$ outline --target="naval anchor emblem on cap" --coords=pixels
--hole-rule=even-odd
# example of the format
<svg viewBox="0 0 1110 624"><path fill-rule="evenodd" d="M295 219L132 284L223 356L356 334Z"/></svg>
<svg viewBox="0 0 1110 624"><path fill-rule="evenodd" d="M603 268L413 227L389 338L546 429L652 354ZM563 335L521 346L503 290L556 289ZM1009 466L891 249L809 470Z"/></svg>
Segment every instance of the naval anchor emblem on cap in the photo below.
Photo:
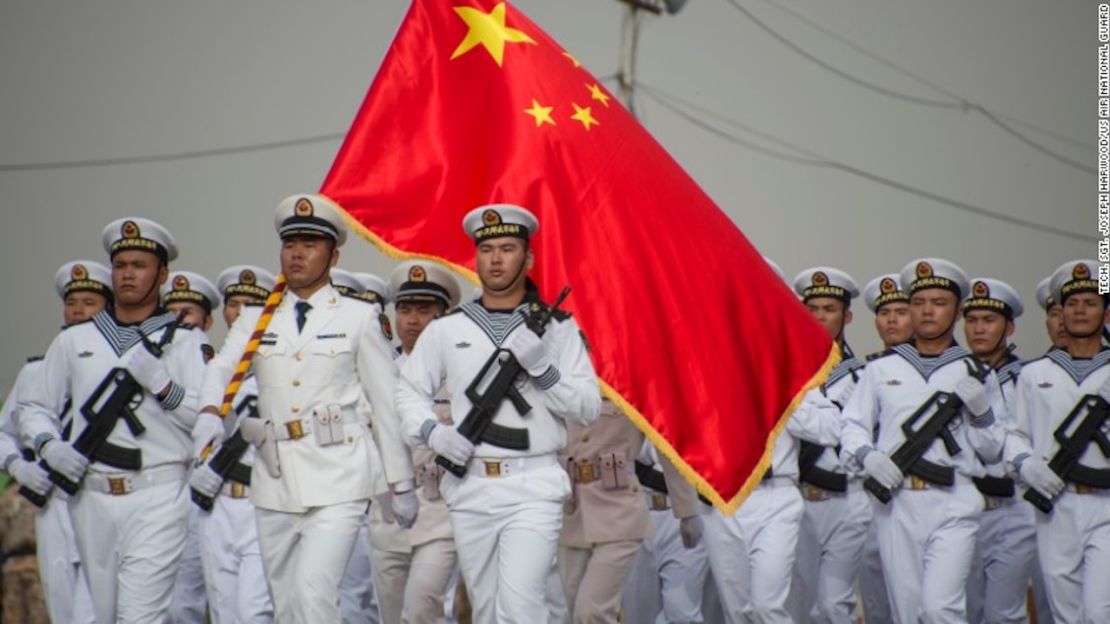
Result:
<svg viewBox="0 0 1110 624"><path fill-rule="evenodd" d="M1090 272L1088 266L1084 263L1077 263L1073 269L1072 273L1073 279L1080 280L1087 280L1090 276Z"/></svg>
<svg viewBox="0 0 1110 624"><path fill-rule="evenodd" d="M933 269L928 262L919 262L915 270L916 276L920 279L928 278L933 276Z"/></svg>
<svg viewBox="0 0 1110 624"><path fill-rule="evenodd" d="M88 278L88 272L85 266L81 264L75 264L71 270L71 276L72 280L77 281L84 280Z"/></svg>
<svg viewBox="0 0 1110 624"><path fill-rule="evenodd" d="M310 200L306 198L300 198L296 203L294 209L294 213L296 216L303 217L312 216L314 211L313 206Z"/></svg>
<svg viewBox="0 0 1110 624"><path fill-rule="evenodd" d="M881 294L890 294L896 292L898 287L896 283L890 278L883 278L880 283L880 290Z"/></svg>
<svg viewBox="0 0 1110 624"><path fill-rule="evenodd" d="M490 209L483 212L482 217L483 224L488 227L502 224L502 219L500 215L497 211Z"/></svg>
<svg viewBox="0 0 1110 624"><path fill-rule="evenodd" d="M174 278L173 286L174 290L188 290L189 286L189 282L187 278L183 275L179 275Z"/></svg>
<svg viewBox="0 0 1110 624"><path fill-rule="evenodd" d="M248 285L254 285L256 282L256 278L254 273L250 270L245 270L240 273L239 279L241 284Z"/></svg>
<svg viewBox="0 0 1110 624"><path fill-rule="evenodd" d="M974 285L972 290L974 297L979 298L989 298L990 292L988 285L982 281L977 281Z"/></svg>
<svg viewBox="0 0 1110 624"><path fill-rule="evenodd" d="M418 265L410 268L408 277L410 282L426 282L426 272L424 268Z"/></svg>
<svg viewBox="0 0 1110 624"><path fill-rule="evenodd" d="M138 226L135 222L128 220L121 225L121 235L125 238L138 238L140 235L140 230Z"/></svg>
<svg viewBox="0 0 1110 624"><path fill-rule="evenodd" d="M826 286L830 283L827 276L824 272L818 271L813 274L811 278L811 282L813 286Z"/></svg>

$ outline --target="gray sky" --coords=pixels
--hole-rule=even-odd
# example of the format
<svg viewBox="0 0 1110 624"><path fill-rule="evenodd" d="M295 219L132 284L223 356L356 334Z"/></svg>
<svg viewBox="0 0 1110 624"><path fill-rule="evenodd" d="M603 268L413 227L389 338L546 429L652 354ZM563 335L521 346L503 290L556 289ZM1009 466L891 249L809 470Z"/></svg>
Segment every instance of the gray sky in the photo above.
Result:
<svg viewBox="0 0 1110 624"><path fill-rule="evenodd" d="M345 132L409 4L398 0L295 2L268 0L106 0L74 3L7 1L0 10L0 166L185 152ZM976 112L917 105L869 91L804 59L762 30L725 0L692 0L678 16L645 19L640 42L639 80L833 160L962 202L1092 237L1095 232L1095 177L1048 157L1002 131ZM230 263L250 262L276 267L277 248L270 217L280 198L318 188L340 143L336 140L260 152L165 162L0 173L5 304L0 349L0 391L9 387L25 356L43 352L62 321L51 278L60 264L79 257L104 261L98 233L118 216L145 215L174 231L183 252L174 267L213 276ZM882 87L922 98L956 101L961 98L1076 141L1064 140L1021 125L1013 126L1055 152L1094 167L1095 3L1073 1L1009 0L738 0L767 25L829 64ZM641 95L638 108L644 123L764 253L778 261L789 275L816 263L838 266L864 282L924 254L950 258L971 273L1007 280L1025 297L1029 314L1019 322L1019 352L1031 357L1048 346L1032 293L1037 282L1065 260L1095 256L1094 244L978 216L835 170L784 162L724 141ZM601 77L616 72L622 6L614 0L521 0L514 3ZM343 250L342 267L386 274L392 263L356 238ZM783 9L793 12L958 96L932 89L824 34ZM877 348L869 313L861 305L848 337L860 354ZM767 140L704 117L735 136L774 148ZM224 330L212 331L217 346Z"/></svg>

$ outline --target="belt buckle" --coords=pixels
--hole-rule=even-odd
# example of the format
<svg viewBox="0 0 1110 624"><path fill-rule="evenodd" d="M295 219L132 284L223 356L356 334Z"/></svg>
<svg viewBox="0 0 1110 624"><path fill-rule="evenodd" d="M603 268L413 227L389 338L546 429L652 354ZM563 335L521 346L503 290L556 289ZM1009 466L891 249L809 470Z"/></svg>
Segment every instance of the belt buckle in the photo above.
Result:
<svg viewBox="0 0 1110 624"><path fill-rule="evenodd" d="M108 477L109 493L113 495L124 495L128 493L126 477Z"/></svg>
<svg viewBox="0 0 1110 624"><path fill-rule="evenodd" d="M1091 494L1095 492L1095 489L1089 486L1083 484L1075 483L1074 485L1075 489L1075 493L1083 495Z"/></svg>
<svg viewBox="0 0 1110 624"><path fill-rule="evenodd" d="M805 499L812 502L818 502L828 500L829 495L826 491L819 487L811 484L806 484L803 493Z"/></svg>
<svg viewBox="0 0 1110 624"><path fill-rule="evenodd" d="M669 509L667 498L667 495L660 493L651 493L651 509L656 511Z"/></svg>
<svg viewBox="0 0 1110 624"><path fill-rule="evenodd" d="M587 460L577 464L578 482L587 483L597 480L598 476L593 463Z"/></svg>
<svg viewBox="0 0 1110 624"><path fill-rule="evenodd" d="M304 437L305 435L304 429L301 420L296 420L290 421L284 423L285 428L290 439L296 440Z"/></svg>
<svg viewBox="0 0 1110 624"><path fill-rule="evenodd" d="M914 490L922 490L929 489L930 485L927 481L915 475L910 475L909 480L910 484L909 489Z"/></svg>
<svg viewBox="0 0 1110 624"><path fill-rule="evenodd" d="M991 496L985 496L985 510L990 511L995 510L1001 508L1003 503L1001 499L997 497Z"/></svg>
<svg viewBox="0 0 1110 624"><path fill-rule="evenodd" d="M246 498L247 495L246 486L240 483L232 481L231 486L231 497L234 499L239 499Z"/></svg>
<svg viewBox="0 0 1110 624"><path fill-rule="evenodd" d="M498 477L502 476L502 468L500 460L482 460L485 468L485 477Z"/></svg>

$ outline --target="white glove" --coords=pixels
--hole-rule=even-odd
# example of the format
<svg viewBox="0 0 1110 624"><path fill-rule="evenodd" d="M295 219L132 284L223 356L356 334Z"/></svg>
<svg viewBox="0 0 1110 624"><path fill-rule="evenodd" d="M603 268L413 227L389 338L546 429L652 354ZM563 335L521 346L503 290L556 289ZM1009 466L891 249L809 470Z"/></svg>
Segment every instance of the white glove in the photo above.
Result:
<svg viewBox="0 0 1110 624"><path fill-rule="evenodd" d="M1041 494L1051 499L1059 495L1065 487L1065 483L1048 465L1045 461L1031 457L1022 462L1019 472L1022 480L1032 488Z"/></svg>
<svg viewBox="0 0 1110 624"><path fill-rule="evenodd" d="M139 384L153 395L157 396L163 392L171 382L169 374L163 361L151 354L146 347L140 344L130 351L124 361L124 365Z"/></svg>
<svg viewBox="0 0 1110 624"><path fill-rule="evenodd" d="M698 516L688 516L680 519L680 534L682 543L685 549L691 549L696 548L702 539L703 531L703 524L702 519Z"/></svg>
<svg viewBox="0 0 1110 624"><path fill-rule="evenodd" d="M474 452L474 444L452 427L447 425L437 424L428 435L428 446L438 454L458 465L465 466Z"/></svg>
<svg viewBox="0 0 1110 624"><path fill-rule="evenodd" d="M203 411L199 413L191 434L193 441L193 457L197 459L207 459L208 455L202 456L203 451L210 446L214 449L224 439L225 431L223 419L212 413Z"/></svg>
<svg viewBox="0 0 1110 624"><path fill-rule="evenodd" d="M879 484L888 489L893 489L901 483L904 477L903 473L888 455L877 450L872 450L864 456L862 463L866 474L876 480Z"/></svg>
<svg viewBox="0 0 1110 624"><path fill-rule="evenodd" d="M9 474L20 484L40 494L44 495L50 491L53 485L49 478L48 473L35 463L20 459L16 459L9 465L8 470Z"/></svg>
<svg viewBox="0 0 1110 624"><path fill-rule="evenodd" d="M1098 391L1099 396L1104 400L1110 403L1110 378L1108 378L1100 387Z"/></svg>
<svg viewBox="0 0 1110 624"><path fill-rule="evenodd" d="M414 490L410 490L400 493L393 492L391 506L394 517L401 528L408 529L412 527L417 519L419 508L419 501L416 496Z"/></svg>
<svg viewBox="0 0 1110 624"><path fill-rule="evenodd" d="M960 398L964 405L971 414L976 417L984 416L990 409L990 401L984 384L978 380L972 377L964 377L958 381L954 389L954 393Z"/></svg>
<svg viewBox="0 0 1110 624"><path fill-rule="evenodd" d="M552 363L547 346L540 337L526 327L522 327L507 338L503 347L511 351L521 365L531 377L540 377L551 367Z"/></svg>
<svg viewBox="0 0 1110 624"><path fill-rule="evenodd" d="M63 475L71 481L76 482L82 478L89 465L89 460L77 451L68 443L55 439L44 444L40 450L40 454L50 467Z"/></svg>
<svg viewBox="0 0 1110 624"><path fill-rule="evenodd" d="M189 480L190 487L211 498L215 498L219 492L223 484L223 479L209 466L206 464L196 468L192 473Z"/></svg>

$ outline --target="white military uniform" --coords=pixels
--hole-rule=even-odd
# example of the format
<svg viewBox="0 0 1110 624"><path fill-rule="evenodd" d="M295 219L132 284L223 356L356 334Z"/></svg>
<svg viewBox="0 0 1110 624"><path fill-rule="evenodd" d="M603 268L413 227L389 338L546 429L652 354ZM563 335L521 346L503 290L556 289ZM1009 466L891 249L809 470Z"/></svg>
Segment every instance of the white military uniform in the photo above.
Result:
<svg viewBox="0 0 1110 624"><path fill-rule="evenodd" d="M1110 489L1092 488L1066 480L1068 487L1054 500L1052 513L1035 512L1039 557L1054 617L1059 622L1110 622L1110 594L1105 580L1110 579ZM1007 440L1006 458L1019 466L1029 458L1049 461L1061 447L1053 434L1086 395L1101 395L1100 389L1110 380L1110 350L1104 348L1091 359L1072 358L1066 350L1055 350L1025 365L1018 380L1013 434ZM1074 292L1097 291L1097 265L1093 260L1067 263L1054 274L1052 290L1059 302ZM1093 442L1078 460L1083 467L1105 472L1110 469L1110 461ZM1074 432L1088 412L1083 409L1067 432Z"/></svg>
<svg viewBox="0 0 1110 624"><path fill-rule="evenodd" d="M204 624L209 610L199 534L199 509L190 505L188 526L185 547L179 565L168 620L169 624ZM215 286L206 278L194 272L176 270L171 272L161 290L163 306L176 302L196 303L210 312L219 305L219 296Z"/></svg>
<svg viewBox="0 0 1110 624"><path fill-rule="evenodd" d="M863 490L860 473L843 468L835 449L802 442L799 455L800 484L805 510L799 542L798 562L795 568L798 593L804 597L798 619L811 619L816 622L850 622L854 619L856 583L872 513L869 498ZM843 271L828 267L817 267L802 271L794 280L794 288L804 302L814 298L830 298L840 300L847 310L851 300L859 294L855 281ZM827 401L835 404L837 416L854 388L863 365L844 345L844 359L833 369L818 390L826 402L816 398L803 404L799 409L820 409L829 414ZM826 489L819 484L834 485L821 479L820 475L844 483L844 489Z"/></svg>
<svg viewBox="0 0 1110 624"><path fill-rule="evenodd" d="M1028 620L1025 597L1036 564L1036 537L1032 507L1015 496L1014 481L1006 465L1002 462L984 467L987 475L974 481L985 499L984 512L981 516L974 557L968 579L967 600L969 622L1018 623ZM963 305L963 314L976 310L994 311L1010 321L1020 317L1023 310L1018 294L1008 285L993 279L979 278L972 280L971 292ZM997 370L999 386L1008 416L1012 416L1016 383L1023 363L1012 355Z"/></svg>
<svg viewBox="0 0 1110 624"><path fill-rule="evenodd" d="M866 622L891 622L891 608L883 577L881 558L879 553L876 524L870 521L859 573L860 595ZM865 285L862 296L872 312L877 315L881 307L889 303L909 303L909 296L901 290L899 274L884 274L873 279ZM872 509L872 517L875 508L882 504L872 497L868 496Z"/></svg>
<svg viewBox="0 0 1110 624"><path fill-rule="evenodd" d="M948 426L961 450L951 456L940 439L934 440L922 459L954 472L954 486L938 486L908 474L902 487L894 491L891 503L876 508L875 520L885 580L895 622L957 622L966 620L966 586L983 499L970 480L985 474L982 462L998 462L1006 434L994 415L1006 414L994 371L990 371L984 385L991 409L973 417L965 406ZM890 457L906 440L902 424L936 393L952 393L959 382L969 377L969 367L975 364L972 354L954 344L936 357L922 357L913 345L903 343L868 364L844 410L841 457L847 467L859 471L868 452L880 452ZM959 268L945 261L930 259L910 263L903 272L902 284L907 293L934 287L966 292L966 280ZM922 427L932 410L913 426ZM873 436L878 425L878 439Z"/></svg>
<svg viewBox="0 0 1110 624"><path fill-rule="evenodd" d="M127 425L117 422L107 441L114 446L141 451L141 470L127 471L93 459L78 491L68 505L81 558L84 564L98 622L163 622L169 608L177 566L184 546L189 504L185 476L191 450L189 433L196 419L196 393L204 368L207 338L200 329L179 325L172 314L157 313L139 324L121 324L106 310L86 322L65 328L51 344L44 361L43 383L28 392L21 423L39 451L57 436L57 418L68 395L74 408L73 438L77 440L88 424L82 411L102 381L111 377L113 370L145 357L142 335L157 345L169 331L175 331L159 360L170 380L165 397L160 400L144 388L131 410L147 430L136 436ZM177 255L172 237L160 226L143 218L121 219L107 226L102 237L107 251L144 250L170 261ZM137 378L150 372L131 370Z"/></svg>
<svg viewBox="0 0 1110 624"><path fill-rule="evenodd" d="M342 296L329 283L304 300L289 290L277 307L252 362L258 386L258 407L268 439L276 448L276 467L257 460L252 470L250 499L255 506L260 546L278 621L304 623L339 621L339 587L372 493L370 469L375 441L358 407L365 395L373 410L387 476L392 484L412 479L411 462L396 425L392 403L397 374L391 349L377 322L378 307L360 299ZM322 196L293 196L280 203L274 223L282 236L302 234L316 228L314 235L345 238L344 222L333 204ZM221 352L209 364L201 394L204 406L217 406L261 314L258 308L246 308L230 329ZM297 315L305 317L303 329L298 329Z"/></svg>
<svg viewBox="0 0 1110 624"><path fill-rule="evenodd" d="M840 431L838 409L815 389L807 392L799 409L789 416L784 430L774 443L771 469L736 512L727 518L720 511L704 506L705 543L710 569L718 591L727 623L750 622L769 623L794 621L787 609L787 599L791 590L794 563L804 507L798 487L798 438L827 446L835 445Z"/></svg>
<svg viewBox="0 0 1110 624"><path fill-rule="evenodd" d="M640 480L650 511L650 516L654 530L642 543L623 593L623 605L626 621L636 623L676 624L699 623L703 621L702 604L705 582L708 571L708 562L704 544L699 542L694 548L688 548L682 543L679 520L674 510L690 505L697 506L697 498L692 487L684 482L676 490L665 479L657 452L650 442L645 441L638 461L653 472L652 484L665 486L664 490L655 489L644 480Z"/></svg>
<svg viewBox="0 0 1110 624"><path fill-rule="evenodd" d="M519 392L532 407L528 415L520 416L510 402L504 402L494 417L497 424L529 431L530 449L519 451L478 443L463 479L446 472L439 486L455 536L461 570L470 594L475 622L533 622L545 620L549 610L544 601L545 585L556 551L562 517L562 504L570 493L570 481L555 455L566 444L566 418L587 426L599 416L600 396L595 374L576 323L571 317L553 318L542 339L552 363L545 373L517 382ZM464 391L494 352L520 332L530 332L522 315L530 309L527 300L514 310L490 311L477 302L465 303L458 311L435 320L426 327L403 368L396 401L409 442L415 447L425 447L434 427L442 427L434 411L434 399L441 387L447 387L453 423L461 423L472 407ZM527 237L535 228L535 218L519 207L496 205L473 210L464 223L467 231L480 241L483 222L498 235Z"/></svg>
<svg viewBox="0 0 1110 624"><path fill-rule="evenodd" d="M48 491L46 505L36 511L35 529L39 574L47 609L52 622L95 623L88 584L82 573L79 556L68 511L68 495L59 489L53 488ZM6 471L10 463L22 457L17 405L29 385L41 383L42 358L32 358L21 369L0 411L0 454ZM60 419L60 427L65 430L73 417L69 410L65 410Z"/></svg>
<svg viewBox="0 0 1110 624"><path fill-rule="evenodd" d="M214 499L211 511L193 510L198 519L197 531L204 583L209 602L208 609L213 624L265 623L273 620L273 607L264 573L254 518L254 508L249 499L249 471L254 462L254 448L249 446L237 463L242 467L236 467ZM258 301L264 301L274 283L274 276L262 268L246 265L237 265L224 270L217 278L217 289L226 297L244 295ZM247 374L232 402L230 417L225 420L226 435L234 433L244 418L257 417L257 385L252 374ZM241 479L244 471L247 478Z"/></svg>

